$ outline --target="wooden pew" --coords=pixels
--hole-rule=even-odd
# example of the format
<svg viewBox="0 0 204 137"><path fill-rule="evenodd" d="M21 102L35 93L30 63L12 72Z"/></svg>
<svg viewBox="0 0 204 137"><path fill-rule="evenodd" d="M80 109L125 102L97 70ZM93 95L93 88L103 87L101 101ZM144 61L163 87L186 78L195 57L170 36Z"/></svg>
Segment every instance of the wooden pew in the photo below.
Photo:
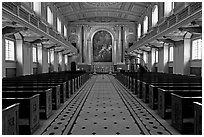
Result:
<svg viewBox="0 0 204 137"><path fill-rule="evenodd" d="M197 135L202 135L202 104L198 102L194 102L193 105L194 103L194 134Z"/></svg>
<svg viewBox="0 0 204 137"><path fill-rule="evenodd" d="M172 105L172 111L171 115L172 119L172 126L180 132L183 133L189 134L190 133L188 132L193 133L194 127L194 107L193 102L200 102L202 101L202 97L200 96L195 92L180 92L178 93L171 93Z"/></svg>
<svg viewBox="0 0 204 137"><path fill-rule="evenodd" d="M170 86L165 86L159 85L153 86L155 85L149 85L149 105L151 109L157 109L158 107L158 88L164 89L179 90L191 90L189 89L197 90L195 89L199 90L203 87L199 85L199 86L194 85L190 86L181 86L177 85L179 86L174 85Z"/></svg>
<svg viewBox="0 0 204 137"><path fill-rule="evenodd" d="M17 103L12 105L5 104L3 101L2 107L3 111L2 109L2 135L19 135L19 104L21 103Z"/></svg>
<svg viewBox="0 0 204 137"><path fill-rule="evenodd" d="M2 101L4 104L8 104L8 105L16 103L20 103L19 108L19 134L30 134L34 133L39 126L39 96L41 95L37 94L32 96L29 94L22 93L24 94L16 96L14 97L16 98L4 98L4 96L3 95Z"/></svg>
<svg viewBox="0 0 204 137"><path fill-rule="evenodd" d="M52 89L52 109L53 109L57 110L60 106L60 87L59 85L55 86L37 86L26 85L22 86L9 86L3 87L3 90L8 90L6 91L11 90L11 91L16 90L29 90L27 91L32 90L45 90Z"/></svg>
<svg viewBox="0 0 204 137"><path fill-rule="evenodd" d="M174 82L173 81L168 83L165 81L163 81L164 83L159 82L161 81L157 82L159 81L155 81L150 83L144 82L142 84L142 95L143 93L142 98L143 102L148 103L149 101L149 85L160 86L165 86L180 85L201 85L201 83L184 83L186 82L182 83L178 83Z"/></svg>
<svg viewBox="0 0 204 137"><path fill-rule="evenodd" d="M189 93L193 92L197 92L192 94L197 94L198 96L200 95L201 97L202 91L202 87L189 87L189 89L181 88L175 89L174 87L174 90L170 88L158 88L158 113L163 119L170 118L171 116L171 101L172 103L171 97L171 93L190 92Z"/></svg>
<svg viewBox="0 0 204 137"><path fill-rule="evenodd" d="M2 96L6 98L8 98L18 96L18 94L22 95L23 93L32 95L39 94L40 96L39 100L39 104L40 110L39 109L40 114L40 118L43 119L47 119L51 116L52 112L52 89L42 90L37 90L29 89L31 90L25 89L27 90L21 89L16 88L16 89L11 90L3 89Z"/></svg>
<svg viewBox="0 0 204 137"><path fill-rule="evenodd" d="M47 81L26 81L25 80L18 82L14 81L12 82L8 82L5 84L3 84L3 87L10 86L58 86L59 84L60 88L59 90L60 92L60 103L64 103L66 101L67 87L67 82L62 82L64 83L60 82L52 82L48 83Z"/></svg>

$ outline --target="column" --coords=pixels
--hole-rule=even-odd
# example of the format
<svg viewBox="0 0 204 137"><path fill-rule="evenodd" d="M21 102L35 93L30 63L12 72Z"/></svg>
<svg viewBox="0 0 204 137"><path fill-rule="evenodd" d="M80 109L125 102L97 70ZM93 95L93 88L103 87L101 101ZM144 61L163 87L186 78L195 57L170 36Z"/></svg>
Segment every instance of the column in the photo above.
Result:
<svg viewBox="0 0 204 137"><path fill-rule="evenodd" d="M191 50L191 38L192 34L189 35L191 36L186 36L184 39L184 46L183 44L184 48L184 52L183 50L184 53L183 60L183 70L182 74L185 75L190 75L190 64Z"/></svg>
<svg viewBox="0 0 204 137"><path fill-rule="evenodd" d="M57 72L58 72L58 66L59 62L58 57L59 59L57 52L54 52L54 71Z"/></svg>
<svg viewBox="0 0 204 137"><path fill-rule="evenodd" d="M87 40L87 54L86 54L88 57L88 61L87 62L90 66L91 64L91 51L92 53L91 44L91 40Z"/></svg>
<svg viewBox="0 0 204 137"><path fill-rule="evenodd" d="M49 66L48 61L48 50L46 48L42 48L42 73L48 73L49 72L48 67Z"/></svg>
<svg viewBox="0 0 204 137"><path fill-rule="evenodd" d="M6 69L5 56L5 40L2 34L2 78L5 77L6 77Z"/></svg>
<svg viewBox="0 0 204 137"><path fill-rule="evenodd" d="M168 61L168 51L169 45L165 43L163 47L164 48L160 48L159 51L158 55L159 53L158 57L159 61L158 62L158 72L168 73L168 63L167 65Z"/></svg>
<svg viewBox="0 0 204 137"><path fill-rule="evenodd" d="M37 66L38 70L37 68L38 74L42 73L43 61L43 52L42 54L43 50L42 52L43 48L43 45L42 44L38 44L37 49L37 59L38 65Z"/></svg>
<svg viewBox="0 0 204 137"><path fill-rule="evenodd" d="M121 41L121 26L117 26L118 32L118 44L116 45L118 50L117 52L118 54L117 53L118 58L117 60L119 64L120 63L122 62L122 55L121 57L122 53L121 48L122 48Z"/></svg>
<svg viewBox="0 0 204 137"><path fill-rule="evenodd" d="M115 66L117 63L117 54L116 49L117 51L116 47L117 49L117 40L115 40L113 44L114 48L113 47L112 60L113 58L112 62L114 63Z"/></svg>
<svg viewBox="0 0 204 137"><path fill-rule="evenodd" d="M81 24L80 29L81 33L80 31L81 37L80 41L81 39L80 43L81 41L80 46L81 44L80 48L81 58L83 64L84 62L84 26L82 25Z"/></svg>
<svg viewBox="0 0 204 137"><path fill-rule="evenodd" d="M65 57L62 53L61 51L62 60L61 65L62 70L60 71L65 71Z"/></svg>

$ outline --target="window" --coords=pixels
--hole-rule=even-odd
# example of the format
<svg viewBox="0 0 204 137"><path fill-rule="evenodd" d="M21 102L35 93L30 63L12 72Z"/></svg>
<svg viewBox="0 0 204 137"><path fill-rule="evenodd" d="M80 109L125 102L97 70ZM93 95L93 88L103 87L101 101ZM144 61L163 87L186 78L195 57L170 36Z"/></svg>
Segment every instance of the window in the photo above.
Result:
<svg viewBox="0 0 204 137"><path fill-rule="evenodd" d="M165 6L164 9L165 7L164 12L164 16L167 17L169 16L171 12L174 8L174 2L165 2Z"/></svg>
<svg viewBox="0 0 204 137"><path fill-rule="evenodd" d="M158 49L156 49L155 52L155 63L158 63Z"/></svg>
<svg viewBox="0 0 204 137"><path fill-rule="evenodd" d="M137 57L136 60L137 58L137 62L136 63L140 64L140 59L141 55L139 54L137 54L138 59Z"/></svg>
<svg viewBox="0 0 204 137"><path fill-rule="evenodd" d="M140 38L141 34L141 24L138 24L138 38Z"/></svg>
<svg viewBox="0 0 204 137"><path fill-rule="evenodd" d="M41 2L33 2L33 10L39 15L41 15Z"/></svg>
<svg viewBox="0 0 204 137"><path fill-rule="evenodd" d="M51 50L50 53L50 59L51 63L54 63L54 50Z"/></svg>
<svg viewBox="0 0 204 137"><path fill-rule="evenodd" d="M48 65L50 62L50 51L48 51Z"/></svg>
<svg viewBox="0 0 204 137"><path fill-rule="evenodd" d="M158 20L158 7L159 6L155 5L152 12L152 27L153 27L157 24Z"/></svg>
<svg viewBox="0 0 204 137"><path fill-rule="evenodd" d="M15 52L14 45L14 41L13 41L6 39L5 40L5 60L9 60L14 61L15 59Z"/></svg>
<svg viewBox="0 0 204 137"><path fill-rule="evenodd" d="M67 29L65 25L64 26L64 37L67 37Z"/></svg>
<svg viewBox="0 0 204 137"><path fill-rule="evenodd" d="M62 54L60 53L58 53L59 60L59 64L63 63L62 62Z"/></svg>
<svg viewBox="0 0 204 137"><path fill-rule="evenodd" d="M169 62L172 62L173 60L173 46L169 47Z"/></svg>
<svg viewBox="0 0 204 137"><path fill-rule="evenodd" d="M65 57L65 64L69 63L68 62L68 58L67 55L63 56Z"/></svg>
<svg viewBox="0 0 204 137"><path fill-rule="evenodd" d="M61 35L61 22L59 18L57 16L57 30Z"/></svg>
<svg viewBox="0 0 204 137"><path fill-rule="evenodd" d="M145 64L149 63L148 62L148 53L147 52L143 52L143 59Z"/></svg>
<svg viewBox="0 0 204 137"><path fill-rule="evenodd" d="M33 50L33 62L37 62L37 48L35 47L34 46L32 52Z"/></svg>
<svg viewBox="0 0 204 137"><path fill-rule="evenodd" d="M49 6L47 8L47 22L51 25L53 25L53 14Z"/></svg>
<svg viewBox="0 0 204 137"><path fill-rule="evenodd" d="M148 27L148 16L145 16L143 24L143 34L147 33Z"/></svg>
<svg viewBox="0 0 204 137"><path fill-rule="evenodd" d="M202 59L202 39L196 39L198 40L193 40L192 43L192 60L201 59Z"/></svg>

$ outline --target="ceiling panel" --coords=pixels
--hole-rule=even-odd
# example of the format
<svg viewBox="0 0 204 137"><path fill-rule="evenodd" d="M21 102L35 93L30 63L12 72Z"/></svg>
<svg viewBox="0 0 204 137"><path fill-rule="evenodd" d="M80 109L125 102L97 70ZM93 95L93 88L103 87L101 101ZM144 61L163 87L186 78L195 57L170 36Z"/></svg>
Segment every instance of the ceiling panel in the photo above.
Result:
<svg viewBox="0 0 204 137"><path fill-rule="evenodd" d="M68 22L79 21L83 19L84 20L90 21L90 17L102 17L121 18L117 20L120 21L118 20L128 19L125 21L131 21L131 23L134 19L136 21L144 11L150 4L151 3L139 2L68 2L70 3L64 2L59 2L61 3L54 3L59 9L66 18ZM96 19L92 18L94 19L93 21Z"/></svg>

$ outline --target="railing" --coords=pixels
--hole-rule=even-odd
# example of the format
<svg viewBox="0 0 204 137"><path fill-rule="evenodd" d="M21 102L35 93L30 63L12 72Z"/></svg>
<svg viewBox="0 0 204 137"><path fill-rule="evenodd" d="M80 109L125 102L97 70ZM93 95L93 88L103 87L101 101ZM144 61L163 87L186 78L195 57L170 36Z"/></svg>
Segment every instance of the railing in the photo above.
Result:
<svg viewBox="0 0 204 137"><path fill-rule="evenodd" d="M186 18L192 14L196 13L197 11L202 10L202 3L200 2L192 2L192 3L179 12L175 15L174 14L167 18L165 19L167 20L163 21L164 22L160 24L156 27L152 28L150 34L148 34L141 38L140 39L139 41L135 41L133 46L130 48L131 50L134 45L138 45L137 46L151 38L153 36L162 32L163 31L167 30L170 27L181 21L186 19Z"/></svg>
<svg viewBox="0 0 204 137"><path fill-rule="evenodd" d="M42 23L44 22L38 18L37 17L34 13L31 13L23 8L22 8L20 3L18 2L3 2L2 4L2 8L9 12L10 12L18 17L22 19L26 22L36 27L45 32L49 35L50 35L56 39L60 41L66 45L70 45L70 42L66 40L64 39L66 38L61 35L62 34L56 34L58 33L50 29L50 28L46 23Z"/></svg>

